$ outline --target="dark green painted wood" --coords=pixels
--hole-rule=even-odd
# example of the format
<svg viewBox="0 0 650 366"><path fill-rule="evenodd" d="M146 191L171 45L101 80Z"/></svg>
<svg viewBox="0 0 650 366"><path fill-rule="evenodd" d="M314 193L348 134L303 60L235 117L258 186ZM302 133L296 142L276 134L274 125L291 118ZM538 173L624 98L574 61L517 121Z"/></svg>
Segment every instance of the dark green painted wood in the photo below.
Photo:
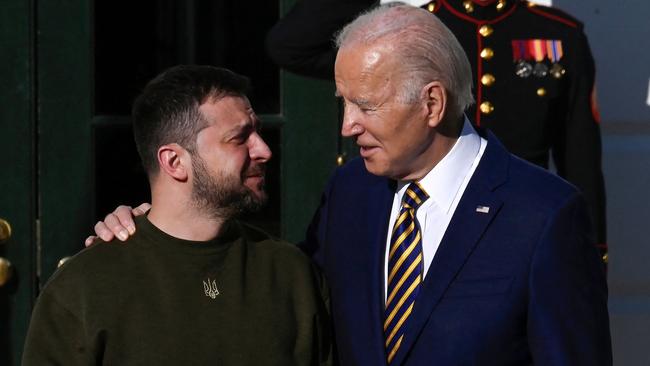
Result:
<svg viewBox="0 0 650 366"><path fill-rule="evenodd" d="M334 95L335 89L333 81L321 81L297 76L283 70L281 75L282 99L282 112L285 122L282 133L282 218L283 238L295 242L302 240L307 226L320 200L320 195L328 177L336 166L336 158L338 150L338 108ZM286 13L296 1L284 0L281 4L281 12Z"/></svg>
<svg viewBox="0 0 650 366"><path fill-rule="evenodd" d="M0 365L18 365L31 311L35 285L33 274L35 246L34 224L35 220L34 179L33 163L35 159L33 141L35 135L33 117L33 106L31 98L33 90L33 66L31 61L33 29L32 22L33 18L30 2L23 0L8 0L3 2L0 14L0 78L2 85L0 92L0 154L2 158L2 167L0 177L0 217L8 221L12 226L13 236L6 242L0 244L0 256L8 259L13 265L15 271L13 280L0 289Z"/></svg>
<svg viewBox="0 0 650 366"><path fill-rule="evenodd" d="M37 45L39 138L38 142L39 160L39 192L41 231L41 286L56 268L57 263L62 257L76 254L83 246L83 240L92 230L91 209L93 184L91 170L92 66L92 43L91 26L93 17L89 2L85 0L37 1L39 38ZM114 170L115 174L120 174L120 166L104 168Z"/></svg>
<svg viewBox="0 0 650 366"><path fill-rule="evenodd" d="M282 166L282 214L283 236L288 240L294 242L302 240L307 226L320 200L320 194L330 174L336 166L338 125L337 120L337 113L333 82L310 80L283 71L281 80L283 88L283 113L287 121L283 129L282 150L283 161Z"/></svg>

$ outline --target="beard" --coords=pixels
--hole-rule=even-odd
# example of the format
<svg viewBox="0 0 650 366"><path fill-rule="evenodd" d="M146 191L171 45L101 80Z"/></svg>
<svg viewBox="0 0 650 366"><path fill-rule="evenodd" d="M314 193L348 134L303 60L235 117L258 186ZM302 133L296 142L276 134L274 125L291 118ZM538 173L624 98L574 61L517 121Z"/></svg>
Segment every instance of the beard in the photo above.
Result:
<svg viewBox="0 0 650 366"><path fill-rule="evenodd" d="M257 212L264 206L267 200L267 196L264 190L263 183L256 187L260 193L258 194L243 184L242 177L228 174L224 172L219 172L215 175L210 174L203 160L198 155L194 155L192 160L193 176L192 199L197 208L215 219L229 219L240 216L245 213ZM254 168L247 168L246 175L254 174L263 175L265 170L264 165L258 165Z"/></svg>

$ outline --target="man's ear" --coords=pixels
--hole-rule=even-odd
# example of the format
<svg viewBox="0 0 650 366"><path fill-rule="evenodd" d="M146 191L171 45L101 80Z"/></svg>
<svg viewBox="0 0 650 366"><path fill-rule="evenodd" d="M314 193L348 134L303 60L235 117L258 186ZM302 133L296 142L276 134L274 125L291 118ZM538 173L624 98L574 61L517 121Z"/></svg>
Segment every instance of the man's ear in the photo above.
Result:
<svg viewBox="0 0 650 366"><path fill-rule="evenodd" d="M164 145L159 147L157 155L161 173L166 174L176 180L184 182L188 180L189 174L189 167L191 163L190 155L188 151L176 143Z"/></svg>
<svg viewBox="0 0 650 366"><path fill-rule="evenodd" d="M423 87L422 92L424 100L426 104L428 123L430 127L434 128L438 126L445 116L448 99L447 91L443 85L438 81L432 81Z"/></svg>

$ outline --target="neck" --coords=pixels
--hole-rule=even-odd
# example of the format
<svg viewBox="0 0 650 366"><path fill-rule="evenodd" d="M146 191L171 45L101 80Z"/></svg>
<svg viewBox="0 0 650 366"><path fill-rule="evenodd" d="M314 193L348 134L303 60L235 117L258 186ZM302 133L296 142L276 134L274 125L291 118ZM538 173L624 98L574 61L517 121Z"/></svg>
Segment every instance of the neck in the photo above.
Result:
<svg viewBox="0 0 650 366"><path fill-rule="evenodd" d="M183 240L200 241L207 241L216 238L227 220L224 218L215 218L198 211L193 205L190 195L185 195L181 192L152 188L152 206L148 216L149 221L159 229L169 235Z"/></svg>
<svg viewBox="0 0 650 366"><path fill-rule="evenodd" d="M422 168L405 176L397 178L400 180L409 181L417 181L423 178L449 153L457 141L461 133L464 122L464 116L462 115L459 117L449 117L438 126L435 130L435 134L430 145L426 147L424 151L420 154L421 158L421 164Z"/></svg>

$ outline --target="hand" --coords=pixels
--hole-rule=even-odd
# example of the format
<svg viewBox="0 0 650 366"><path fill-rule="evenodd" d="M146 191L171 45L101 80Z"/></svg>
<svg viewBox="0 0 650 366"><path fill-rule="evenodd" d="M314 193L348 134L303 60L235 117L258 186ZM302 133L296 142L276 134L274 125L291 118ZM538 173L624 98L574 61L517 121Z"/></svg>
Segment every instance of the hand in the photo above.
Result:
<svg viewBox="0 0 650 366"><path fill-rule="evenodd" d="M89 236L85 241L85 246L87 247L93 244L98 237L107 242L116 237L121 241L126 241L130 235L133 235L136 231L133 217L145 214L152 206L148 203L144 203L135 208L122 205L117 207L114 212L107 215L103 221L98 221L94 228L96 236Z"/></svg>

